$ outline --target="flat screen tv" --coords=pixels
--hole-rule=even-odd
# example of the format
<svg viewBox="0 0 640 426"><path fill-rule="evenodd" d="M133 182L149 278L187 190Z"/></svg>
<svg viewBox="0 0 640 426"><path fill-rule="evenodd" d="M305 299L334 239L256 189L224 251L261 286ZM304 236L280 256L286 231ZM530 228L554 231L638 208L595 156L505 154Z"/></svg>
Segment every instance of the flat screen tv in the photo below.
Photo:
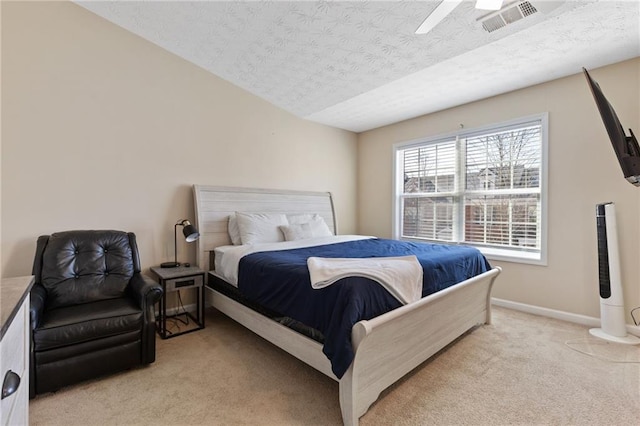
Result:
<svg viewBox="0 0 640 426"><path fill-rule="evenodd" d="M640 148L632 130L629 129L630 136L626 135L613 107L606 98L597 82L592 79L587 70L582 68L601 116L624 176L629 182L636 186L640 186Z"/></svg>

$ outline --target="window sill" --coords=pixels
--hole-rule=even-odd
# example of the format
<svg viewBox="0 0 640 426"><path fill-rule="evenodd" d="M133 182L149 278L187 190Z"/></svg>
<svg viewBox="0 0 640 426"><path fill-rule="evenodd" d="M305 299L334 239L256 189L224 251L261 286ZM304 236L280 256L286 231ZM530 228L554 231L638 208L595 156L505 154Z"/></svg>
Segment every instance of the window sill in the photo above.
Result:
<svg viewBox="0 0 640 426"><path fill-rule="evenodd" d="M545 257L543 257L541 253L521 252L490 247L483 247L470 244L463 244L476 248L489 260L536 265L541 266L547 266L547 262ZM408 241L432 243L433 244L452 244L457 245L458 243L444 241L430 240L418 238L405 237L401 237L400 240Z"/></svg>
<svg viewBox="0 0 640 426"><path fill-rule="evenodd" d="M536 265L543 266L547 265L546 259L544 259L540 253L519 252L515 252L511 250L506 250L494 248L481 247L477 247L488 260L492 260Z"/></svg>

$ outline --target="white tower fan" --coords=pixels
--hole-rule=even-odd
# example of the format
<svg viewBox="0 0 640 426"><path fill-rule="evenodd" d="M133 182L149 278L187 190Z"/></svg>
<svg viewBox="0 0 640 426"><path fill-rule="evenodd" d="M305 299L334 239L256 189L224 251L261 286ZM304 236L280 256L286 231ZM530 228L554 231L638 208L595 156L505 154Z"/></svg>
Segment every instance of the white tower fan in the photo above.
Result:
<svg viewBox="0 0 640 426"><path fill-rule="evenodd" d="M593 328L589 330L592 335L609 341L627 344L640 344L640 338L627 333L625 320L623 291L622 286L616 224L615 207L614 203L609 202L596 205L596 212L598 256L601 323L601 328Z"/></svg>

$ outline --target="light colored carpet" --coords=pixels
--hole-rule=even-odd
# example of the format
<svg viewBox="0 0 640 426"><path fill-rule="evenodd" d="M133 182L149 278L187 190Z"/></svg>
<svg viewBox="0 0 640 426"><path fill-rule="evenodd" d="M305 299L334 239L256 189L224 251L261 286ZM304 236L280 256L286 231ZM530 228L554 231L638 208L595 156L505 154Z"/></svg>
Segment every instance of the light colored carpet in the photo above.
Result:
<svg viewBox="0 0 640 426"><path fill-rule="evenodd" d="M614 344L590 337L586 327L500 308L493 308L493 325L478 327L432 358L387 390L360 420L360 425L640 425L640 347ZM166 340L157 340L157 361L150 366L64 388L55 393L40 395L30 402L30 424L39 425L341 425L337 383L280 350L216 311L209 310L205 329ZM597 357L586 355L578 351L595 353Z"/></svg>

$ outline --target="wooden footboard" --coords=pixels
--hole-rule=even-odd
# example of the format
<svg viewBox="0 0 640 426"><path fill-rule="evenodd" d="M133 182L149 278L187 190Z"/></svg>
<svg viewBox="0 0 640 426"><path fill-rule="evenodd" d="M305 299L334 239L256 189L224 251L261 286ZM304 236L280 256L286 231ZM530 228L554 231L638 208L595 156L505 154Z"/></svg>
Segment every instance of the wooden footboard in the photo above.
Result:
<svg viewBox="0 0 640 426"><path fill-rule="evenodd" d="M380 393L430 357L478 324L489 324L491 320L490 298L493 282L502 269L497 267L492 270L434 294L411 304L403 306L373 319L361 321L354 325L352 332L352 342L355 353L354 361L343 377L339 381L331 371L329 360L324 355L320 344L254 311L210 288L207 297L209 304L262 337L331 378L339 382L341 411L345 425L357 425L359 419L378 398Z"/></svg>
<svg viewBox="0 0 640 426"><path fill-rule="evenodd" d="M497 267L483 274L375 318L358 322L353 328L352 341L355 351L355 357L348 371L340 380L340 402L344 425L357 425L359 419L376 399L382 391L470 329L479 324L487 324L491 322L490 301L491 289L494 281L501 269Z"/></svg>

